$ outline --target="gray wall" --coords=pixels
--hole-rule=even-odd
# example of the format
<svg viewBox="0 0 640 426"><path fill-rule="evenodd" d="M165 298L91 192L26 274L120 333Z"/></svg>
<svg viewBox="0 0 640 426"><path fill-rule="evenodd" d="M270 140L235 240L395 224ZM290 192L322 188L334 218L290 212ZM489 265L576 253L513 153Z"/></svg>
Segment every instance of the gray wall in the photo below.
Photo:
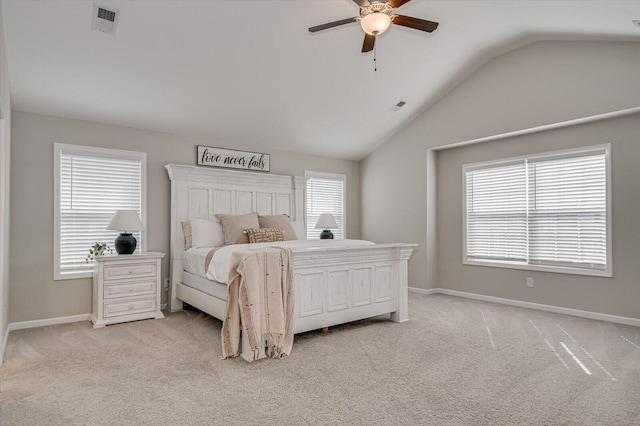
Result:
<svg viewBox="0 0 640 426"><path fill-rule="evenodd" d="M14 111L12 132L13 148L11 163L11 242L12 250L10 260L11 284L10 300L11 310L10 321L14 322L85 314L91 311L91 279L53 281L53 142L139 151L147 152L147 250L168 253L163 260L163 278L169 275L170 215L170 183L164 165L170 163L195 164L196 145L202 145L271 153L271 174L303 175L306 169L347 175L347 230L349 238L359 238L360 197L359 166L357 162L276 151L260 146L235 145L215 140L204 140L168 134Z"/></svg>
<svg viewBox="0 0 640 426"><path fill-rule="evenodd" d="M421 246L409 262L409 281L411 286L422 288L438 288L438 255L450 256L437 249L437 214L448 214L436 210L436 158L426 156L429 149L472 139L640 106L640 43L588 42L538 42L497 57L482 66L466 80L454 88L365 159L361 163L362 207L362 237L378 242L416 242ZM592 310L608 313L607 305ZM497 291L494 296L507 297L511 294ZM567 307L583 306L572 302ZM584 294L585 299L596 295Z"/></svg>
<svg viewBox="0 0 640 426"><path fill-rule="evenodd" d="M2 364L4 353L5 337L9 322L9 262L10 243L9 238L10 222L10 148L11 106L8 70L4 40L4 32L1 11L0 12L0 105L3 117L0 127L2 142L0 146L0 334L0 364Z"/></svg>
<svg viewBox="0 0 640 426"><path fill-rule="evenodd" d="M640 318L640 223L637 218L640 211L640 140L640 114L514 138L438 151L437 194L437 242L439 265L438 280L440 287L467 292L513 299L635 318ZM463 211L462 164L599 144L611 142L612 198L612 240L613 278L608 278L462 265L463 251ZM525 277L534 277L534 288L526 288Z"/></svg>

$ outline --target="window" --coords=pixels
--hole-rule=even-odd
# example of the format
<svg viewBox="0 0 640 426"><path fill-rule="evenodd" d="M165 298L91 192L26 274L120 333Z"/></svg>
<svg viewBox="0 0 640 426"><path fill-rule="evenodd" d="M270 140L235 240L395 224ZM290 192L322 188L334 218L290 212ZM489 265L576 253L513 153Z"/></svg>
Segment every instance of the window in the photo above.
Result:
<svg viewBox="0 0 640 426"><path fill-rule="evenodd" d="M55 207L54 230L55 234L54 249L54 279L66 279L92 277L92 264L85 261L89 249L94 242L106 242L113 250L118 231L105 230L115 211L121 209L137 210L144 225L146 221L145 203L146 181L146 153L105 149L75 145L54 144L54 162ZM146 244L145 233L133 233L138 241L137 252L143 250Z"/></svg>
<svg viewBox="0 0 640 426"><path fill-rule="evenodd" d="M563 151L494 162L464 165L465 204L464 237L464 263L591 275L611 276L610 245L609 145Z"/></svg>
<svg viewBox="0 0 640 426"><path fill-rule="evenodd" d="M335 239L344 239L346 234L345 225L345 190L346 176L339 174L323 173L306 171L305 176L307 177L306 196L306 215L307 239L318 239L322 229L315 229L315 225L321 213L331 213L334 217L339 229L331 229Z"/></svg>

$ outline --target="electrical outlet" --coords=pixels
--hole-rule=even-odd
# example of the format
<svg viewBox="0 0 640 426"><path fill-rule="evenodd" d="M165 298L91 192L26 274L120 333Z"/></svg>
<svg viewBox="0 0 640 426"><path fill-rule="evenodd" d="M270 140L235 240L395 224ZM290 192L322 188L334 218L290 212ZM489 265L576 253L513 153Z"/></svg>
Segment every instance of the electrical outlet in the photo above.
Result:
<svg viewBox="0 0 640 426"><path fill-rule="evenodd" d="M534 287L534 281L532 277L527 277L526 279L526 283L527 287Z"/></svg>
<svg viewBox="0 0 640 426"><path fill-rule="evenodd" d="M164 290L167 290L169 287L169 279L167 276L164 280Z"/></svg>

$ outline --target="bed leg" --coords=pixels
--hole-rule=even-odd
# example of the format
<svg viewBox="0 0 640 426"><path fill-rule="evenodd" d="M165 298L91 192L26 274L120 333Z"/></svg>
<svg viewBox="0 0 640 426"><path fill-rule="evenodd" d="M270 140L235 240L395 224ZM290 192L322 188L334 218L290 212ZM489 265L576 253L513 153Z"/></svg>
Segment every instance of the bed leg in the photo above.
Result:
<svg viewBox="0 0 640 426"><path fill-rule="evenodd" d="M323 333L328 333L329 329L329 327L323 327L322 330Z"/></svg>
<svg viewBox="0 0 640 426"><path fill-rule="evenodd" d="M408 260L398 262L398 283L397 289L398 291L397 296L398 306L397 311L391 313L390 317L393 322L405 322L409 320L408 309Z"/></svg>
<svg viewBox="0 0 640 426"><path fill-rule="evenodd" d="M171 284L168 296L169 296L168 307L170 312L174 312L178 311L183 310L183 304L182 300L178 299L177 292L177 282L180 282L174 280Z"/></svg>

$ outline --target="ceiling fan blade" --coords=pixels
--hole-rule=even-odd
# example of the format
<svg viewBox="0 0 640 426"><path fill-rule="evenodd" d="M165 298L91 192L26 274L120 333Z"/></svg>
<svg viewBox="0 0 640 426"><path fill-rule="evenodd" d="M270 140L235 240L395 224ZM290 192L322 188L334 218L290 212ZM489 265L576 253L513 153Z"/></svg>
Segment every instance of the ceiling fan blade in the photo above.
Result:
<svg viewBox="0 0 640 426"><path fill-rule="evenodd" d="M355 22L359 21L358 20L357 16L356 17L344 19L337 21L316 26L309 28L309 32L315 32L327 29L346 24Z"/></svg>
<svg viewBox="0 0 640 426"><path fill-rule="evenodd" d="M391 7L396 8L397 8L410 1L411 0L389 0L388 3Z"/></svg>
<svg viewBox="0 0 640 426"><path fill-rule="evenodd" d="M361 52L365 53L370 51L373 50L375 43L376 36L374 35L369 34L365 34L365 36Z"/></svg>
<svg viewBox="0 0 640 426"><path fill-rule="evenodd" d="M369 4L371 3L367 0L353 0L358 6L363 7L371 5Z"/></svg>
<svg viewBox="0 0 640 426"><path fill-rule="evenodd" d="M435 31L438 27L439 23L422 19L400 15L396 15L393 19L392 23L399 25L423 31L430 32Z"/></svg>

